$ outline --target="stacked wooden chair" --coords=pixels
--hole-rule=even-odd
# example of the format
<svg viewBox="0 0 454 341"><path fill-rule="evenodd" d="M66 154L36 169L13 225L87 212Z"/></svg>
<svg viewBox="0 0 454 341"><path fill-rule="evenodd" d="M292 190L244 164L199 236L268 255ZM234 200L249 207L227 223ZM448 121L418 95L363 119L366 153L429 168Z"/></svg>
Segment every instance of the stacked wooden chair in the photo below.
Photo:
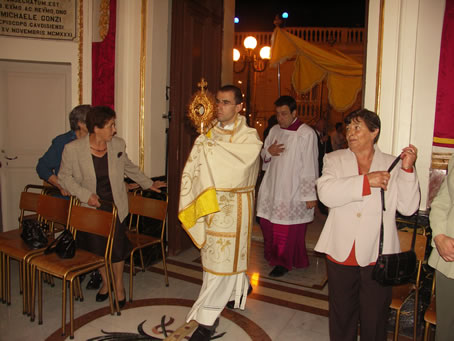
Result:
<svg viewBox="0 0 454 341"><path fill-rule="evenodd" d="M32 298L31 309L32 319L34 319L35 313L35 279L37 273L38 291L38 305L39 323L41 324L43 320L42 274L49 274L62 280L62 335L65 335L66 317L67 284L69 283L69 288L70 298L69 302L70 308L70 338L74 338L74 291L76 282L80 275L98 268L104 265L107 275L107 286L110 287L113 276L111 257L117 212L115 207L109 212L81 206L77 203L72 207L69 219L69 227L75 239L79 231L87 232L105 237L107 241L106 251L103 257L82 249L77 249L74 258L62 259L55 253L35 255L29 259L29 263L31 267L32 289ZM111 314L114 314L114 309L111 291L109 291L109 302ZM120 315L118 300L115 300L117 314ZM113 280L114 295L117 297L117 288Z"/></svg>
<svg viewBox="0 0 454 341"><path fill-rule="evenodd" d="M428 340L431 324L432 325L436 326L437 322L436 313L436 304L435 289L436 277L434 272L434 275L431 292L431 301L425 312L424 316L425 326L424 337L424 341Z"/></svg>
<svg viewBox="0 0 454 341"><path fill-rule="evenodd" d="M133 246L133 248L130 254L129 295L129 301L133 302L133 278L135 274L134 255L136 251L139 251L142 271L145 271L142 249L154 245L160 245L161 247L162 259L166 286L169 285L168 279L164 241L165 239L165 225L168 205L167 196L165 196L165 200L159 200L142 196L143 192L138 190L133 193L129 193L129 211L130 215L129 228L127 235ZM139 231L139 221L145 217L154 219L158 221L160 225L160 237L155 237L144 234Z"/></svg>
<svg viewBox="0 0 454 341"><path fill-rule="evenodd" d="M19 206L20 210L19 224L19 228L9 231L0 233L0 250L2 262L2 298L5 303L10 304L11 300L11 292L10 263L11 259L17 260L19 263L20 290L23 295L23 314L30 314L30 285L29 281L28 260L32 255L43 252L44 248L36 250L30 249L21 238L22 226L25 219L35 219L47 223L49 227L49 231L45 231L49 234L49 242L53 237L54 224L58 224L62 226L66 226L71 205L71 201L63 198L50 195L50 189L42 186L34 185L27 185L21 194ZM31 212L37 214L26 217L26 212ZM30 191L36 189L39 193Z"/></svg>
<svg viewBox="0 0 454 341"><path fill-rule="evenodd" d="M425 235L417 234L416 237L414 250L416 254L417 262L417 274L415 283L410 283L392 287L392 301L390 307L391 308L396 310L394 337L394 341L398 341L401 308L414 291L414 309L413 313L414 317L413 340L416 340L417 336L418 308L419 301L418 301L421 284L421 274L422 264L424 261L426 248L427 238ZM413 231L406 232L408 231L398 230L399 235L401 251L407 251L411 249Z"/></svg>

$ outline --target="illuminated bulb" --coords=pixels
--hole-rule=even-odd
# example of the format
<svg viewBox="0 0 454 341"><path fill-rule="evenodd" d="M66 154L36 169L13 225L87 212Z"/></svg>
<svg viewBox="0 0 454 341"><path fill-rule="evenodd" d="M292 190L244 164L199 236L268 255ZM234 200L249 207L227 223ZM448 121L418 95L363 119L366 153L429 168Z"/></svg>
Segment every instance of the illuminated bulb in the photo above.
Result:
<svg viewBox="0 0 454 341"><path fill-rule="evenodd" d="M239 18L237 17L234 18L234 23L237 24L239 23Z"/></svg>
<svg viewBox="0 0 454 341"><path fill-rule="evenodd" d="M287 19L289 15L287 12L283 12L282 14L282 18L285 19Z"/></svg>
<svg viewBox="0 0 454 341"><path fill-rule="evenodd" d="M242 81L240 80L238 80L238 84L242 84Z"/></svg>
<svg viewBox="0 0 454 341"><path fill-rule="evenodd" d="M260 55L262 59L270 59L270 47L268 46L264 46L260 51Z"/></svg>
<svg viewBox="0 0 454 341"><path fill-rule="evenodd" d="M239 50L234 48L233 51L233 59L235 62L239 60L241 55L239 51Z"/></svg>
<svg viewBox="0 0 454 341"><path fill-rule="evenodd" d="M253 36L249 36L244 39L244 44L245 48L250 49L255 49L255 48L257 45L257 40Z"/></svg>

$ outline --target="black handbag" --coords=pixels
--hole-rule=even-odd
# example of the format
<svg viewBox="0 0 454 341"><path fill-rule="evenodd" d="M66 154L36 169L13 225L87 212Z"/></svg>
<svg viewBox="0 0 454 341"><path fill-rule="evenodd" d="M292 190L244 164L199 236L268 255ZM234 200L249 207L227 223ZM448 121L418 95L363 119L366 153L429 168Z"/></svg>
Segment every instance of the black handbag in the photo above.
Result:
<svg viewBox="0 0 454 341"><path fill-rule="evenodd" d="M76 249L76 244L72 234L69 230L64 230L44 251L45 254L49 254L55 251L58 256L65 259L74 257Z"/></svg>
<svg viewBox="0 0 454 341"><path fill-rule="evenodd" d="M417 218L415 224L412 239L411 250L404 252L392 254L382 254L383 248L383 236L384 232L383 221L383 211L385 211L384 189L381 189L381 200L382 204L379 249L379 254L372 273L372 278L382 285L385 286L406 284L412 279L416 269L417 260L414 250L416 236L417 222ZM389 168L388 173L393 169L400 159L400 155L394 161Z"/></svg>
<svg viewBox="0 0 454 341"><path fill-rule="evenodd" d="M23 220L22 224L22 228L21 237L28 247L32 249L38 249L46 247L48 240L45 232L46 228L48 231L48 225L44 223L37 220Z"/></svg>

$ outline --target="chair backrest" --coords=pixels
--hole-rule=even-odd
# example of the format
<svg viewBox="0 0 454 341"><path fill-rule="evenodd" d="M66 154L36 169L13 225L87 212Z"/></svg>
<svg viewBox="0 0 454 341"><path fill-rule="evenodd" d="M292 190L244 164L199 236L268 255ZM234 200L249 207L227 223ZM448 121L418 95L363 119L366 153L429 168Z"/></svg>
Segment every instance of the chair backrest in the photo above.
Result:
<svg viewBox="0 0 454 341"><path fill-rule="evenodd" d="M37 212L40 218L47 222L52 223L58 223L62 225L67 226L71 208L72 204L72 199L66 199L64 198L41 194L38 199Z"/></svg>
<svg viewBox="0 0 454 341"><path fill-rule="evenodd" d="M415 246L414 250L418 261L424 261L426 248L427 238L425 235L417 234L416 233ZM398 232L400 243L401 251L407 251L411 249L411 246L413 234L413 230L411 229L408 231L399 230Z"/></svg>
<svg viewBox="0 0 454 341"><path fill-rule="evenodd" d="M115 224L116 216L116 207L110 212L91 208L82 206L73 205L70 215L69 222L70 227L78 231L87 232L105 237L113 236Z"/></svg>
<svg viewBox="0 0 454 341"><path fill-rule="evenodd" d="M25 186L25 187L21 195L19 205L20 212L19 223L20 228L25 215L25 212L30 212L37 213L38 202L40 195L44 190L43 186L29 184ZM33 189L39 190L39 192L29 192ZM33 216L33 220L37 218Z"/></svg>
<svg viewBox="0 0 454 341"><path fill-rule="evenodd" d="M151 198L147 198L140 195L134 195L130 193L129 196L129 213L131 214L143 216L163 221L166 219L167 209L168 204L166 200L159 200Z"/></svg>
<svg viewBox="0 0 454 341"><path fill-rule="evenodd" d="M130 231L134 230L139 234L139 217L146 217L158 220L161 222L161 241L164 241L165 226L167 211L168 202L167 200L167 196L165 196L165 200L159 200L151 198L144 197L138 194L142 191L137 191L133 194L129 192L129 211L130 215L129 228ZM135 221L135 226L133 229L133 216L137 217Z"/></svg>

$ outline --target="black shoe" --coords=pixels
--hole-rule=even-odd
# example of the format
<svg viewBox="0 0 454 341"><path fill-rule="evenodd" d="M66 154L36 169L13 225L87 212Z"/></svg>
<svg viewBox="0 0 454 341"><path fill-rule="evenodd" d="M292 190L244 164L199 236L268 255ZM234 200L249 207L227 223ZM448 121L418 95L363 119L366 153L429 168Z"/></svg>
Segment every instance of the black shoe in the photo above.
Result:
<svg viewBox="0 0 454 341"><path fill-rule="evenodd" d="M278 278L276 277L281 277L287 273L288 271L288 269L282 266L278 265L274 267L274 268L269 274L270 277L273 277Z"/></svg>
<svg viewBox="0 0 454 341"><path fill-rule="evenodd" d="M233 301L229 301L226 306L230 309L234 309L235 301L231 300ZM247 296L249 296L253 289L251 285L249 283L248 293L247 291ZM240 301L241 301L243 296L241 296Z"/></svg>
<svg viewBox="0 0 454 341"><path fill-rule="evenodd" d="M189 341L209 341L216 331L216 329L219 323L219 318L217 318L213 326L209 326L199 325L190 338Z"/></svg>
<svg viewBox="0 0 454 341"><path fill-rule="evenodd" d="M95 290L99 289L102 282L102 278L98 270L96 270L91 273L89 282L87 284L86 289L91 290Z"/></svg>
<svg viewBox="0 0 454 341"><path fill-rule="evenodd" d="M96 301L98 302L102 302L109 298L109 293L104 294L100 294L99 291L96 296Z"/></svg>
<svg viewBox="0 0 454 341"><path fill-rule="evenodd" d="M124 300L118 301L119 307L121 309L125 306L126 302L126 298L122 299Z"/></svg>

